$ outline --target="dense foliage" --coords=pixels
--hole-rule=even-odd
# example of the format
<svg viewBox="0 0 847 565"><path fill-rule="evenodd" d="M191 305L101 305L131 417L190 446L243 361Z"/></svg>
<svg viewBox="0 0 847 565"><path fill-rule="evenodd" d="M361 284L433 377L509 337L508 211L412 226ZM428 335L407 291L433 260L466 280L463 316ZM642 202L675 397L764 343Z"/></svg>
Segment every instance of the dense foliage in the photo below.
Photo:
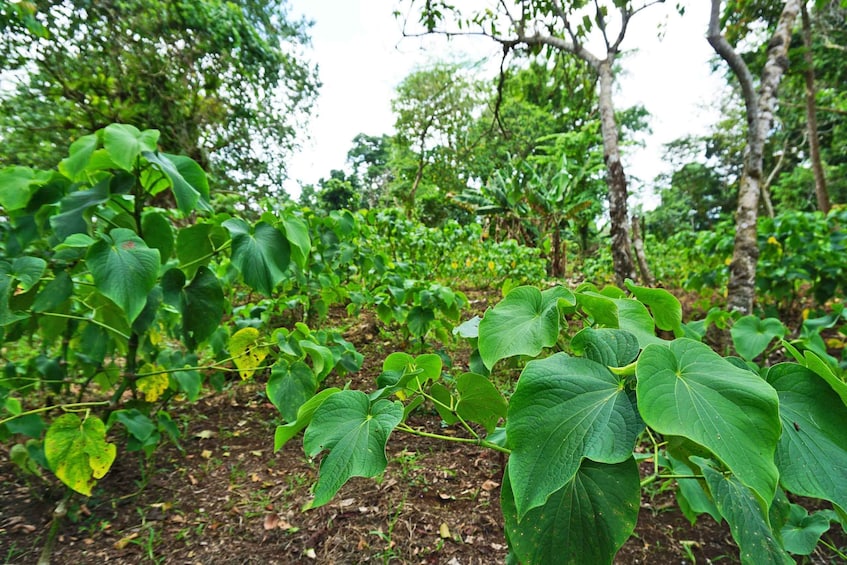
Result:
<svg viewBox="0 0 847 565"><path fill-rule="evenodd" d="M743 563L788 563L821 549L845 557L823 534L847 526L847 313L844 308L847 234L844 180L844 2L816 1L807 14L812 43L794 33L774 131L765 144L762 215L757 224L756 312L752 316L724 310L736 238L733 214L746 146L743 114L734 93L720 102L725 117L708 135L677 140L666 148L673 172L656 180L661 204L633 226L643 231L647 259L662 289L619 280L604 199L610 194L608 119L623 142L647 126L638 107L601 119L594 59L568 56L568 49L545 53L527 36L505 50L503 75L479 79L470 65L438 63L411 73L396 89L394 134L356 136L344 168L303 189L298 206L277 193L302 115L314 96L318 81L300 49L308 42L305 23L289 21L284 3L139 1L99 3L67 1L0 3L0 63L15 81L0 112L0 437L21 474L64 486L64 499L93 496L119 454L134 453L147 471L161 442L184 442L177 416L199 398L250 381L279 413L273 441L276 451L301 433L305 455L321 461L309 508L327 504L351 477L377 477L387 468L386 445L395 432L466 444L500 453L505 465L500 501L511 560L522 563L609 563L634 529L643 492L673 488L681 511L693 523L705 514L728 523ZM627 18L652 3L604 2L577 21L586 4L525 1L522 22L557 16L572 47L602 27L614 9ZM761 46L742 57L753 66L767 54L757 34L772 30L780 7L754 0L729 2L721 24L732 46ZM342 317L371 325L387 349L374 382L363 391L342 383L366 361L335 324ZM456 6L427 1L419 22L431 31ZM481 317L468 312L478 295L498 297ZM421 413L437 417L442 430L425 431L412 424ZM821 179L828 186L831 209L819 211ZM467 25L501 24L483 11ZM818 110L818 133L808 127L811 106Z"/></svg>

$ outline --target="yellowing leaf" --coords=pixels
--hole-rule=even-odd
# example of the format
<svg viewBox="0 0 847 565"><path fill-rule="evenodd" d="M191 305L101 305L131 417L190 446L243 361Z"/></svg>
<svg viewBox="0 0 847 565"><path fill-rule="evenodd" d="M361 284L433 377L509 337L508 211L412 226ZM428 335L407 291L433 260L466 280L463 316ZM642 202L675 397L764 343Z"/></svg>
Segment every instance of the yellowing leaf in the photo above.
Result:
<svg viewBox="0 0 847 565"><path fill-rule="evenodd" d="M89 416L82 420L74 413L68 413L58 418L52 423L45 436L44 445L45 454L50 468L61 481L72 489L89 497L96 479L102 478L110 468L116 456L116 446L105 441L106 430L103 421L94 416Z"/></svg>
<svg viewBox="0 0 847 565"><path fill-rule="evenodd" d="M247 327L243 328L232 335L229 341L229 349L235 364L239 371L241 378L246 380L252 376L257 367L259 367L269 352L269 348L265 346L255 346L260 334L256 328Z"/></svg>
<svg viewBox="0 0 847 565"><path fill-rule="evenodd" d="M150 375L139 378L136 382L137 390L144 394L146 402L154 402L159 399L164 391L168 388L170 381L169 377L167 373L162 373ZM142 367L141 373L150 373L162 370L159 366L147 364Z"/></svg>

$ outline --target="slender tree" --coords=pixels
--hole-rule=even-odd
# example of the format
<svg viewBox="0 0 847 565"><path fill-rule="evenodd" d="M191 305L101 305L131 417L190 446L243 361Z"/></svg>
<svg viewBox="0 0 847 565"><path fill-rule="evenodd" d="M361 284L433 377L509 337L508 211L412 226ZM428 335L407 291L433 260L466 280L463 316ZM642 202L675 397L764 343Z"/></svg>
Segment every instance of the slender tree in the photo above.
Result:
<svg viewBox="0 0 847 565"><path fill-rule="evenodd" d="M714 50L728 65L740 84L746 110L747 124L747 144L743 169L740 181L736 218L736 232L733 257L730 266L730 277L728 285L728 308L747 314L752 313L755 296L756 266L758 259L757 226L759 199L763 181L763 160L764 146L774 118L779 83L788 65L787 55L794 23L800 10L800 0L786 0L783 4L781 15L767 49L767 58L763 69L758 94L756 90L754 77L746 63L721 32L721 0L711 0L711 11L707 37Z"/></svg>
<svg viewBox="0 0 847 565"><path fill-rule="evenodd" d="M628 278L637 280L637 272L632 250L627 198L628 194L627 181L620 155L618 126L612 96L615 64L632 18L638 13L661 0L637 2L618 0L610 5L599 1L523 0L511 4L501 1L495 5L464 16L457 7L440 0L427 0L423 3L411 0L412 8L424 30L418 33L406 31L407 36L437 33L447 35L479 35L491 38L503 46L504 59L512 49L525 48L531 51L556 51L569 54L582 60L596 73L599 85L598 97L608 188L608 199L611 224L612 254L616 278L621 283ZM599 55L586 46L592 34L602 42L603 50ZM448 16L452 18L455 29L441 28Z"/></svg>

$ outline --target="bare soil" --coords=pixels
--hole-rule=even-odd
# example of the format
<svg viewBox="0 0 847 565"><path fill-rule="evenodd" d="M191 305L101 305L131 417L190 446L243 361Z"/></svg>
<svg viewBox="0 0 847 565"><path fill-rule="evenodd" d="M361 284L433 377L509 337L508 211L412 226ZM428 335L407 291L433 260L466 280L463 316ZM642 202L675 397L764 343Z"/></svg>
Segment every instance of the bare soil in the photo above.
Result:
<svg viewBox="0 0 847 565"><path fill-rule="evenodd" d="M200 564L327 564L390 563L465 565L504 563L507 552L499 501L504 459L498 454L472 446L395 433L388 442L389 469L378 479L352 479L327 506L303 512L320 463L304 456L299 437L274 454L273 437L275 426L282 423L275 408L266 400L260 383L233 383L228 390L170 410L183 432L181 447L164 443L146 467L138 453L122 453L90 499L72 498L55 545L52 562L62 564L139 563ZM677 509L670 484L644 493L636 531L617 556L615 564L739 563L738 552L727 527L705 516L693 527ZM53 512L64 491L52 478L44 482L22 478L8 459L8 445L0 453L0 563L36 563L50 526ZM348 336L367 359L361 372L354 376L354 386L371 388L385 356L396 347L384 339L370 318L347 323ZM433 432L450 433L433 411L415 413L410 424ZM809 562L836 563L825 555L814 555ZM457 367L467 363L467 352L453 356ZM476 297L475 307L484 311L488 299Z"/></svg>

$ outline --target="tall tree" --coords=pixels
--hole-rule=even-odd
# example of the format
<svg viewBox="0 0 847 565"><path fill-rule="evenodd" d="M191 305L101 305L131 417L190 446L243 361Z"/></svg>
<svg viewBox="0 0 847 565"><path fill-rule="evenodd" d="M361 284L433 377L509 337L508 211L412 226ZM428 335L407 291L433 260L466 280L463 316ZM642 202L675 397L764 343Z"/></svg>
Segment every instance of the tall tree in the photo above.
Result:
<svg viewBox="0 0 847 565"><path fill-rule="evenodd" d="M368 208L376 207L387 193L390 184L394 177L389 165L392 143L391 136L384 134L380 136L373 136L361 133L354 137L351 148L347 154L347 162L353 169L351 176L356 177L356 184L361 187L361 205Z"/></svg>
<svg viewBox="0 0 847 565"><path fill-rule="evenodd" d="M468 138L468 132L481 101L481 85L468 76L467 70L458 64L440 63L414 71L401 82L391 105L396 117L392 161L396 174L394 189L410 215L414 209L417 196L423 187L444 193L460 191L467 185L467 172L457 166L474 142Z"/></svg>
<svg viewBox="0 0 847 565"><path fill-rule="evenodd" d="M733 257L730 266L730 277L728 285L728 308L747 314L752 313L755 296L756 265L758 260L757 227L759 200L763 179L763 155L765 142L772 124L777 100L777 88L788 64L787 54L793 26L800 9L799 0L785 0L780 17L772 37L768 44L767 58L762 73L758 95L755 86L755 80L747 64L721 32L721 0L711 0L711 10L707 37L714 50L728 65L740 84L745 105L747 121L747 143L743 172L740 180L736 216L736 232Z"/></svg>
<svg viewBox="0 0 847 565"><path fill-rule="evenodd" d="M295 147L297 126L316 95L318 85L315 70L300 54L308 40L306 23L289 20L284 1L262 2L255 0L137 0L92 2L88 0L41 0L23 3L33 8L28 20L15 17L6 1L0 22L0 67L19 82L13 90L0 93L4 101L0 111L1 165L18 164L47 168L54 165L67 141L116 121L161 131L160 145L166 150L189 155L219 179L264 191L278 186L285 175L285 156ZM21 25L33 19L39 26Z"/></svg>
<svg viewBox="0 0 847 565"><path fill-rule="evenodd" d="M503 45L504 57L514 48L524 47L534 51L548 50L570 54L584 61L597 75L599 86L598 98L607 177L613 260L616 277L621 284L625 278L638 279L631 245L627 198L628 192L626 176L620 155L619 134L612 97L615 64L632 18L638 13L661 0L637 2L619 0L609 3L578 0L567 2L560 0L521 0L510 4L500 1L464 16L458 8L442 0L410 1L419 21L425 29L422 33L440 33L448 35L476 34L488 37ZM587 47L591 34L604 45L599 55ZM441 28L448 16L452 19L456 29Z"/></svg>

